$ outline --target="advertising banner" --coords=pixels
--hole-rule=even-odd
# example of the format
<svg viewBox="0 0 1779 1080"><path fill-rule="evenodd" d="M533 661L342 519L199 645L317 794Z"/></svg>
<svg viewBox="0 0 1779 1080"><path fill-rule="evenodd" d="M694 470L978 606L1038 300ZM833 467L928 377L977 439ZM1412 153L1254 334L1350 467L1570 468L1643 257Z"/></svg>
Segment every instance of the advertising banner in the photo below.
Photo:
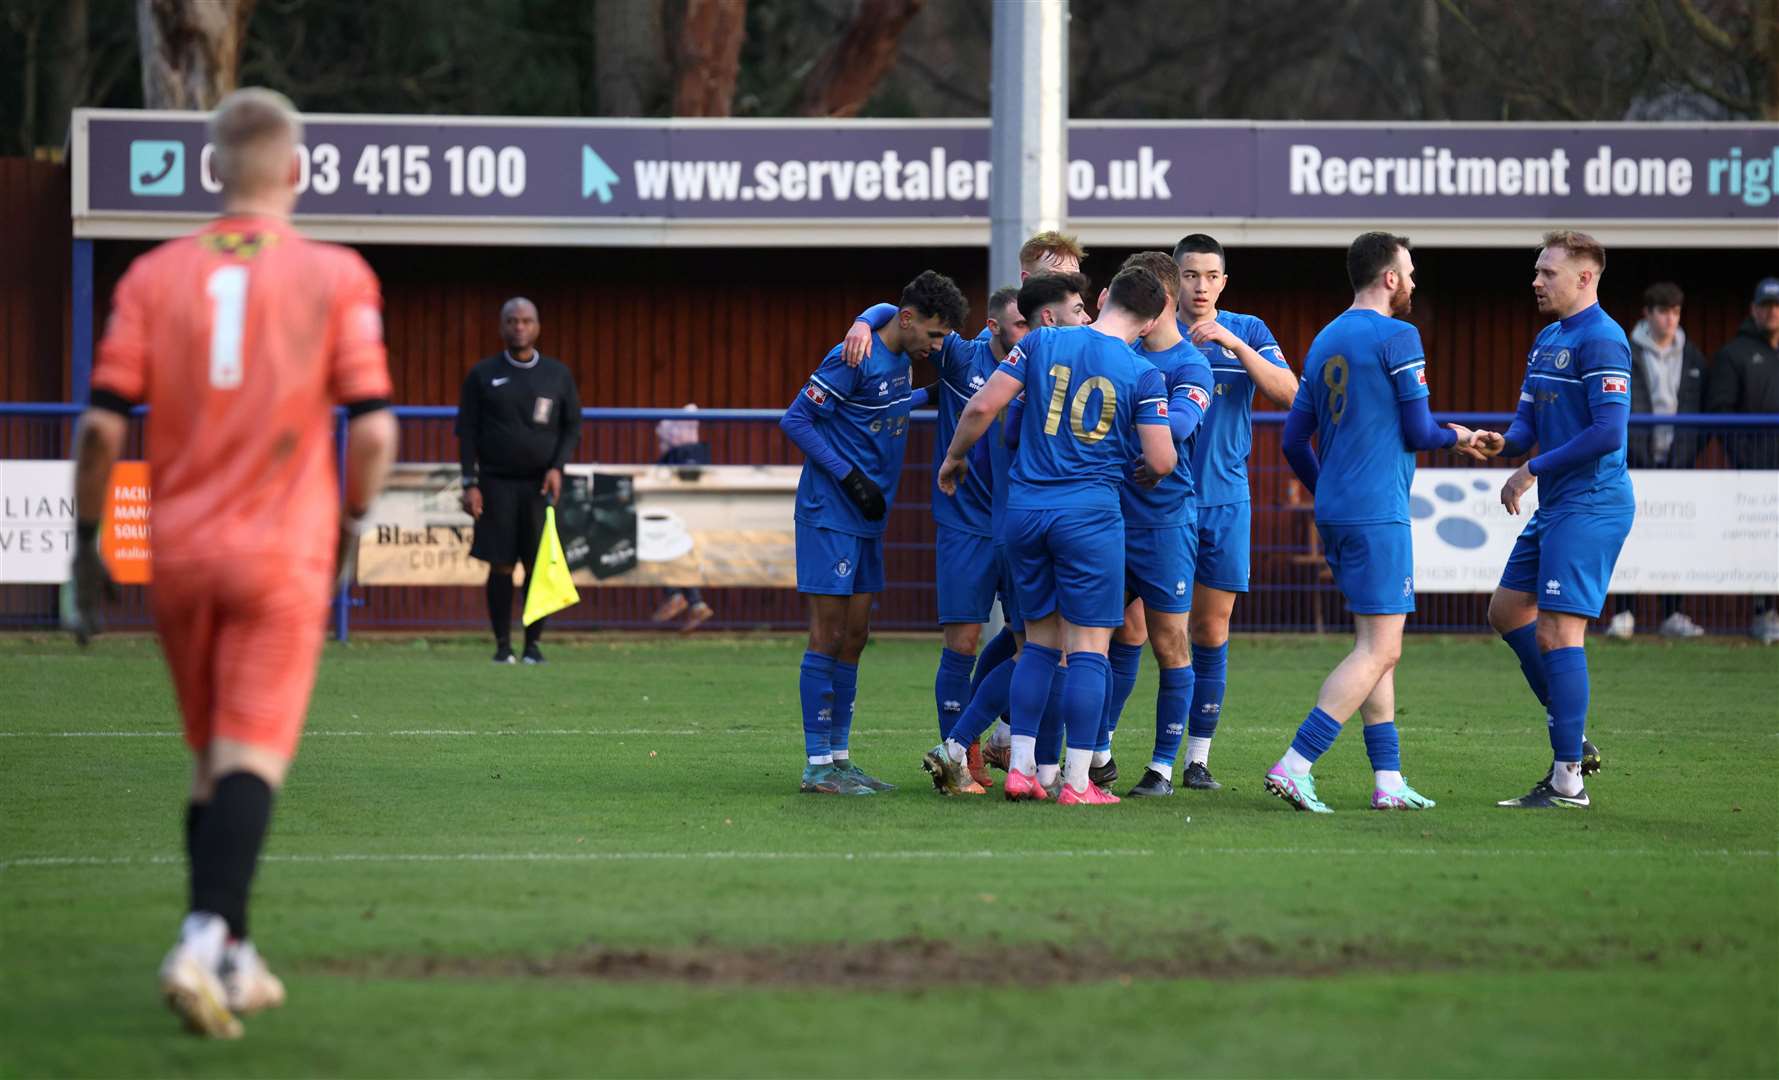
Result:
<svg viewBox="0 0 1779 1080"><path fill-rule="evenodd" d="M1635 521L1616 565L1610 589L1622 593L1738 594L1779 592L1779 471L1632 470L1637 506ZM1499 502L1499 491L1512 470L1500 469L1418 469L1410 492L1416 591L1424 593L1477 593L1494 591L1515 541L1537 504L1537 485L1521 500L1521 516L1510 516Z"/></svg>
<svg viewBox="0 0 1779 1080"><path fill-rule="evenodd" d="M0 583L61 584L68 580L75 544L74 467L70 461L0 461ZM100 549L114 580L121 584L147 584L150 580L150 525L148 468L145 462L129 461L116 464L100 529Z"/></svg>
<svg viewBox="0 0 1779 1080"><path fill-rule="evenodd" d="M793 505L800 466L569 466L557 525L576 586L795 586ZM474 524L461 507L460 469L456 464L396 465L386 490L371 509L359 548L358 581L366 585L479 585L487 578L487 564L469 557Z"/></svg>
<svg viewBox="0 0 1779 1080"><path fill-rule="evenodd" d="M723 221L743 226L832 223L971 224L986 231L992 165L987 121L631 121L537 118L318 115L306 118L298 218L376 226L350 236L370 240L398 223L553 224L612 230L647 222L688 227ZM1632 222L1742 223L1743 244L1763 243L1747 232L1779 223L1779 125L1150 123L1074 121L1069 128L1068 215L1086 222L1272 221ZM78 231L84 223L214 213L219 195L202 115L79 109L74 123L74 216ZM857 243L841 229L828 243ZM461 242L443 229L430 242ZM82 234L111 235L98 225Z"/></svg>

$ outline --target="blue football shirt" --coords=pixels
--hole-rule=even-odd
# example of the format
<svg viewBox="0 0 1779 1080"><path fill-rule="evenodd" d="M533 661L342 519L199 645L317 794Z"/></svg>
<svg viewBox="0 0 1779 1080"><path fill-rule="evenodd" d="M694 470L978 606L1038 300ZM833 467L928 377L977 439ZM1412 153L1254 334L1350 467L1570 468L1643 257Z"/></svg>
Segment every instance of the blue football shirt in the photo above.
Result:
<svg viewBox="0 0 1779 1080"><path fill-rule="evenodd" d="M1208 410L1193 448L1191 463L1198 506L1217 506L1250 501L1247 464L1251 451L1252 407L1257 387L1232 350L1211 341L1199 346L1215 378L1214 407ZM1284 368L1289 366L1272 332L1259 317L1220 310L1214 318L1273 365ZM1190 324L1180 322L1181 334L1187 334Z"/></svg>
<svg viewBox="0 0 1779 1080"><path fill-rule="evenodd" d="M1316 522L1330 524L1409 523L1408 501L1416 457L1406 444L1400 421L1399 402L1428 397L1424 352L1418 331L1412 324L1367 310L1347 310L1321 330L1311 345L1293 408L1316 416L1321 469L1314 501Z"/></svg>
<svg viewBox="0 0 1779 1080"><path fill-rule="evenodd" d="M909 360L905 354L892 351L874 333L871 353L856 369L845 364L839 344L830 351L802 389L803 397L818 410L820 430L848 463L866 473L882 490L886 501L892 505L904 459L911 392ZM805 461L797 490L795 520L817 527L860 536L881 536L888 520L866 521L835 478L813 461Z"/></svg>
<svg viewBox="0 0 1779 1080"><path fill-rule="evenodd" d="M1122 341L1089 327L1046 327L1030 332L997 368L1025 384L1018 450L1009 471L1008 510L1102 509L1120 511L1119 490L1130 461L1141 454L1136 425L1168 423L1166 386L1159 371Z"/></svg>
<svg viewBox="0 0 1779 1080"><path fill-rule="evenodd" d="M1178 444L1179 460L1175 470L1153 487L1144 487L1133 482L1129 474L1141 459L1140 446L1129 464L1130 468L1120 489L1120 500L1127 528L1156 528L1186 524L1186 510L1195 493L1194 478L1189 464L1195 445L1202 438L1203 424L1201 420L1200 426L1185 443ZM1214 377L1202 351L1187 338L1170 348L1154 352L1139 348L1138 355L1153 365L1162 376L1170 400L1170 409L1180 407L1183 398L1190 398L1202 411L1210 407Z"/></svg>
<svg viewBox="0 0 1779 1080"><path fill-rule="evenodd" d="M1540 452L1561 447L1591 425L1596 408L1612 402L1629 406L1632 372L1630 347L1623 329L1595 304L1540 331L1528 356L1528 370L1520 395L1533 403L1536 438ZM1635 503L1623 446L1616 451L1564 471L1542 473L1538 478L1539 506L1553 510L1580 507L1603 509L1632 509Z"/></svg>
<svg viewBox="0 0 1779 1080"><path fill-rule="evenodd" d="M936 392L938 415L933 474L932 503L935 520L940 525L981 536L994 536L991 485L993 479L974 467L959 480L956 494L948 497L937 486L938 470L954 435L959 417L970 399L991 377L997 364L988 337L966 339L954 332L947 336L931 357L938 370L940 384ZM985 437L999 438L998 430Z"/></svg>

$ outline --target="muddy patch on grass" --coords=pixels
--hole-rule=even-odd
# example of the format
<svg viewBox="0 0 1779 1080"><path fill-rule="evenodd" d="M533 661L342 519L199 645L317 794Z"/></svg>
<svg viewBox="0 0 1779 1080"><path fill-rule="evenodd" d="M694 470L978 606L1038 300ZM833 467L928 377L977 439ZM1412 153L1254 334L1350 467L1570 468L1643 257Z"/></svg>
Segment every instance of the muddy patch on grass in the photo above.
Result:
<svg viewBox="0 0 1779 1080"><path fill-rule="evenodd" d="M697 985L907 990L965 985L1038 987L1068 982L1283 977L1311 978L1362 973L1440 970L1453 966L1449 959L1409 955L1383 942L1304 942L1287 945L1258 938L1171 942L1134 957L1099 946L1048 942L966 947L952 941L910 937L887 941L738 948L711 943L672 949L616 948L593 945L545 956L484 955L470 956L416 955L340 958L308 965L309 971L340 976L386 978L538 978L616 982L666 982Z"/></svg>

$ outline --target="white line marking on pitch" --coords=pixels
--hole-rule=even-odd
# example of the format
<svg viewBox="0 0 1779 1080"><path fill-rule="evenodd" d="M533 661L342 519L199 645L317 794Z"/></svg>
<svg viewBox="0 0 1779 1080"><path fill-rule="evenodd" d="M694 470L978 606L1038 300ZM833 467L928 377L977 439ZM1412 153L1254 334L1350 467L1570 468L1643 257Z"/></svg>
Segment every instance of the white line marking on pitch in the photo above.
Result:
<svg viewBox="0 0 1779 1080"><path fill-rule="evenodd" d="M560 728L497 730L443 729L398 729L385 731L314 729L303 732L306 738L336 737L453 738L478 737L679 737L764 735L778 738L796 730L791 726L783 730L761 727L711 729L665 728L639 728L597 729ZM181 733L170 730L148 731L22 731L0 732L0 738L176 738ZM1408 731L1414 737L1509 737L1539 730L1535 724L1523 728L1450 731L1436 728ZM1665 737L1674 734L1670 729L1616 729L1603 733L1603 737ZM857 733L866 736L895 736L930 735L932 729L865 729ZM1688 739L1744 739L1751 733L1726 731L1687 731ZM1266 736L1293 734L1296 728L1240 727L1238 733ZM1779 738L1779 732L1765 732L1760 737Z"/></svg>
<svg viewBox="0 0 1779 1080"><path fill-rule="evenodd" d="M915 861L1051 858L1071 859L1149 857L1158 853L1149 849L1099 849L1095 850L983 851L939 851L917 850L845 852L789 851L425 853L359 853L271 854L262 857L262 862L300 864L511 863L669 862L691 861L774 862L832 860ZM1778 851L1752 849L1613 849L1391 848L1244 847L1186 848L1182 851L1196 856L1311 856L1366 857L1379 856L1504 858L1557 857L1568 859L1610 857L1776 858ZM184 865L185 857L178 855L148 856L31 856L0 862L0 869Z"/></svg>

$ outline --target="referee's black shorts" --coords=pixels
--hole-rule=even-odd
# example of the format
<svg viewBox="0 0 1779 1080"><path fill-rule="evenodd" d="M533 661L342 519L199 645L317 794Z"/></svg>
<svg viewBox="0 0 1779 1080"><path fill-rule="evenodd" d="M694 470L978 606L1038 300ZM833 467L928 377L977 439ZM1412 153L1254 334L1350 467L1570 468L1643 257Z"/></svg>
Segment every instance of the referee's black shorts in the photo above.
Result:
<svg viewBox="0 0 1779 1080"><path fill-rule="evenodd" d="M483 513L475 523L471 555L494 566L531 565L538 549L545 521L546 503L542 492L543 478L541 474L532 478L508 478L483 476L480 481L483 499Z"/></svg>

